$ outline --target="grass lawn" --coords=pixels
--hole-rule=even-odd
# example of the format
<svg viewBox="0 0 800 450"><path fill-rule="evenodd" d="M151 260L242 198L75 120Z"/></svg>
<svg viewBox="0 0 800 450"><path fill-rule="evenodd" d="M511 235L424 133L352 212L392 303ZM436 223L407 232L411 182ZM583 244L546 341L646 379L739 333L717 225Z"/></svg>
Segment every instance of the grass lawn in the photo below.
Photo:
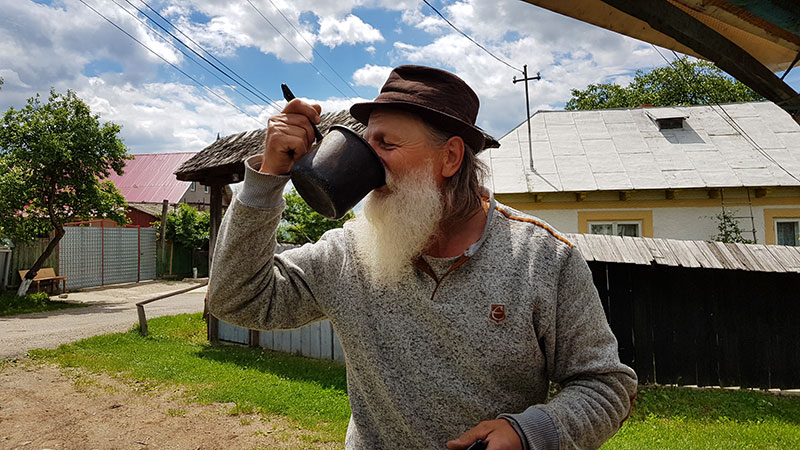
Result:
<svg viewBox="0 0 800 450"><path fill-rule="evenodd" d="M295 421L297 425L313 432L311 440L322 442L334 441L343 442L350 415L344 366L338 362L317 360L244 347L228 346L214 347L207 342L205 324L199 314L160 317L148 321L149 337L141 336L136 330L94 337L52 350L35 350L28 353L35 359L50 361L69 367L80 367L95 372L104 372L132 378L151 386L161 383L179 386L190 398L202 403L233 402L232 414L257 411L267 414L279 414Z"/></svg>
<svg viewBox="0 0 800 450"><path fill-rule="evenodd" d="M81 367L92 371L118 374L151 384L161 383L179 386L192 398L201 402L235 402L232 413L256 411L284 415L306 429L314 431L314 440L343 442L350 413L346 391L344 367L338 363L285 355L280 353L241 347L212 347L205 339L205 325L199 314L156 318L149 321L150 336L144 337L133 331L90 338L55 350L36 350L29 353L36 359L56 362L64 366ZM618 434L605 445L604 449L800 449L800 397L781 397L753 391L700 390L651 386L642 387L633 413Z"/></svg>
<svg viewBox="0 0 800 450"><path fill-rule="evenodd" d="M619 433L603 446L604 450L617 449L800 449L800 397L777 396L759 391L733 391L713 389L697 389L651 386L641 388L632 414Z"/></svg>
<svg viewBox="0 0 800 450"><path fill-rule="evenodd" d="M57 301L52 301L46 293L35 293L20 297L13 292L4 292L0 294L0 316L4 316L64 309L88 306L83 304Z"/></svg>

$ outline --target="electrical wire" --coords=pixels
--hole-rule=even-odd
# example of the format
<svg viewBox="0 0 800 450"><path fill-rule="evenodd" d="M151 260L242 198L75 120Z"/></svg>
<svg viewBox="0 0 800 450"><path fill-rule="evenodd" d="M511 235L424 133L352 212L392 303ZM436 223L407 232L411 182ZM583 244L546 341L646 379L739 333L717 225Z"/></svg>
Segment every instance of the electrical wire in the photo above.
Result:
<svg viewBox="0 0 800 450"><path fill-rule="evenodd" d="M511 65L507 62L498 57L491 52L464 32L458 28L446 18L432 5L426 0L422 1L427 5L447 23L451 27L458 32L495 59L500 62L512 69L524 74L523 70L517 68Z"/></svg>
<svg viewBox="0 0 800 450"><path fill-rule="evenodd" d="M261 95L260 98L268 103L270 103L280 111L280 107L276 107L277 103L256 87L251 84L243 77L233 70L185 33L146 2L143 0L138 0L143 4L151 11L174 29L185 38L200 49L218 64L223 67L229 72L235 76L243 83ZM155 23L157 22L145 14L145 16ZM182 45L186 45L183 41Z"/></svg>
<svg viewBox="0 0 800 450"><path fill-rule="evenodd" d="M158 36L165 42L169 44L174 48L179 51L191 61L214 77L223 84L228 83L216 74L196 60L189 54L181 48L174 44L171 40L166 38L159 31L155 29L148 23L129 11L122 5L115 0L112 0L112 2L156 34ZM190 48L183 42L167 31L163 30L199 57L208 63L213 67L236 82L231 77L209 62ZM254 105L261 108L261 112L267 112L266 108L241 92L236 92ZM152 20L152 19L127 0L125 1L145 15L148 19ZM268 103L268 105L278 109L279 112L281 110L274 105ZM257 99L264 101L263 99L259 98ZM253 94L259 97L254 92Z"/></svg>
<svg viewBox="0 0 800 450"><path fill-rule="evenodd" d="M741 136L757 151L769 161L774 164L796 181L800 182L800 179L784 167L761 147L736 121L714 97L700 84L700 88L706 93L706 98L712 102L711 109L715 112ZM687 85L690 89L694 89L697 84L690 84L676 68L673 63L668 60L658 49L655 45L651 44L658 54L675 70L678 75ZM677 61L681 61L681 64L686 68L684 61L675 54ZM720 109L718 110L713 107L715 105Z"/></svg>
<svg viewBox="0 0 800 450"><path fill-rule="evenodd" d="M344 84L348 86L353 93L357 96L361 95L345 80L343 78L328 62L314 47L302 34L286 16L275 4L272 0L269 0L270 3L274 8L295 31L306 43L311 49L314 54L320 57L331 70Z"/></svg>
<svg viewBox="0 0 800 450"><path fill-rule="evenodd" d="M104 19L113 26L163 61L188 78L224 102L233 107L258 123L262 125L261 121L249 114L238 106L223 97L184 71L174 64L170 62L122 28L83 0L78 0L85 6Z"/></svg>
<svg viewBox="0 0 800 450"><path fill-rule="evenodd" d="M353 100L343 92L327 77L322 73L316 65L315 65L299 51L295 45L271 22L250 0L246 0L255 11L261 16L263 20L267 22L304 60L314 68L317 72L321 76L335 89L343 96L349 100Z"/></svg>

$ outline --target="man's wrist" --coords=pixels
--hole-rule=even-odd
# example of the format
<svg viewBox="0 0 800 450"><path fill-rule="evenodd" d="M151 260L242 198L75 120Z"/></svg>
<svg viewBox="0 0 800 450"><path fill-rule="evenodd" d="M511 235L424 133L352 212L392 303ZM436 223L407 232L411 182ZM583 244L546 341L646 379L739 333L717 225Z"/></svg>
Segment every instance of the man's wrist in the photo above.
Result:
<svg viewBox="0 0 800 450"><path fill-rule="evenodd" d="M247 206L259 209L282 209L285 203L282 196L284 187L289 180L289 176L285 175L268 174L260 172L262 157L259 155L248 158L244 163L245 167L245 176L241 189L238 193L237 200Z"/></svg>

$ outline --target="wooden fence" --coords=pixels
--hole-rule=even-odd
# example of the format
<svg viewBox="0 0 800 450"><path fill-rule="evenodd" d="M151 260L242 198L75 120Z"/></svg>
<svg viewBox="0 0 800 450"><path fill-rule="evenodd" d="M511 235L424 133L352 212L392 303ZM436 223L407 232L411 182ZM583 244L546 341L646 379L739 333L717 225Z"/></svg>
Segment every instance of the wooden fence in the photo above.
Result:
<svg viewBox="0 0 800 450"><path fill-rule="evenodd" d="M21 280L17 271L24 270L28 270L45 250L51 239L49 238L42 238L29 243L16 243L11 253L9 268L8 282L10 286L18 286ZM58 252L54 251L47 259L44 263L42 267L50 267L58 271ZM0 276L0 281L2 281L2 276Z"/></svg>
<svg viewBox="0 0 800 450"><path fill-rule="evenodd" d="M772 388L800 388L800 275L793 273L778 273L640 265L590 261L589 265L611 328L618 340L620 359L635 369L641 383ZM313 357L342 360L341 348L329 322L323 321L296 330L260 331L248 330L212 319L213 338Z"/></svg>
<svg viewBox="0 0 800 450"><path fill-rule="evenodd" d="M593 261L589 263L610 325L619 342L620 359L635 369L642 383L773 388L800 388L800 275L793 273L778 273L657 266L646 266Z"/></svg>

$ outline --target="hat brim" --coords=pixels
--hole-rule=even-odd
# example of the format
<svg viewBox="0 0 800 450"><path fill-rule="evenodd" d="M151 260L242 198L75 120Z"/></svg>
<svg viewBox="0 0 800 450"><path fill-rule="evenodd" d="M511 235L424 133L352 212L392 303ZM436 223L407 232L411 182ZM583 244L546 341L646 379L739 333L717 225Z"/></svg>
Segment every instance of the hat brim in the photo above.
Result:
<svg viewBox="0 0 800 450"><path fill-rule="evenodd" d="M357 120L364 125L368 125L370 114L377 108L394 108L404 110L418 115L424 120L440 130L460 136L469 147L476 153L481 152L484 148L485 140L484 133L477 127L448 114L425 107L414 103L391 100L393 101L378 101L359 103L352 105L350 109L350 114Z"/></svg>

